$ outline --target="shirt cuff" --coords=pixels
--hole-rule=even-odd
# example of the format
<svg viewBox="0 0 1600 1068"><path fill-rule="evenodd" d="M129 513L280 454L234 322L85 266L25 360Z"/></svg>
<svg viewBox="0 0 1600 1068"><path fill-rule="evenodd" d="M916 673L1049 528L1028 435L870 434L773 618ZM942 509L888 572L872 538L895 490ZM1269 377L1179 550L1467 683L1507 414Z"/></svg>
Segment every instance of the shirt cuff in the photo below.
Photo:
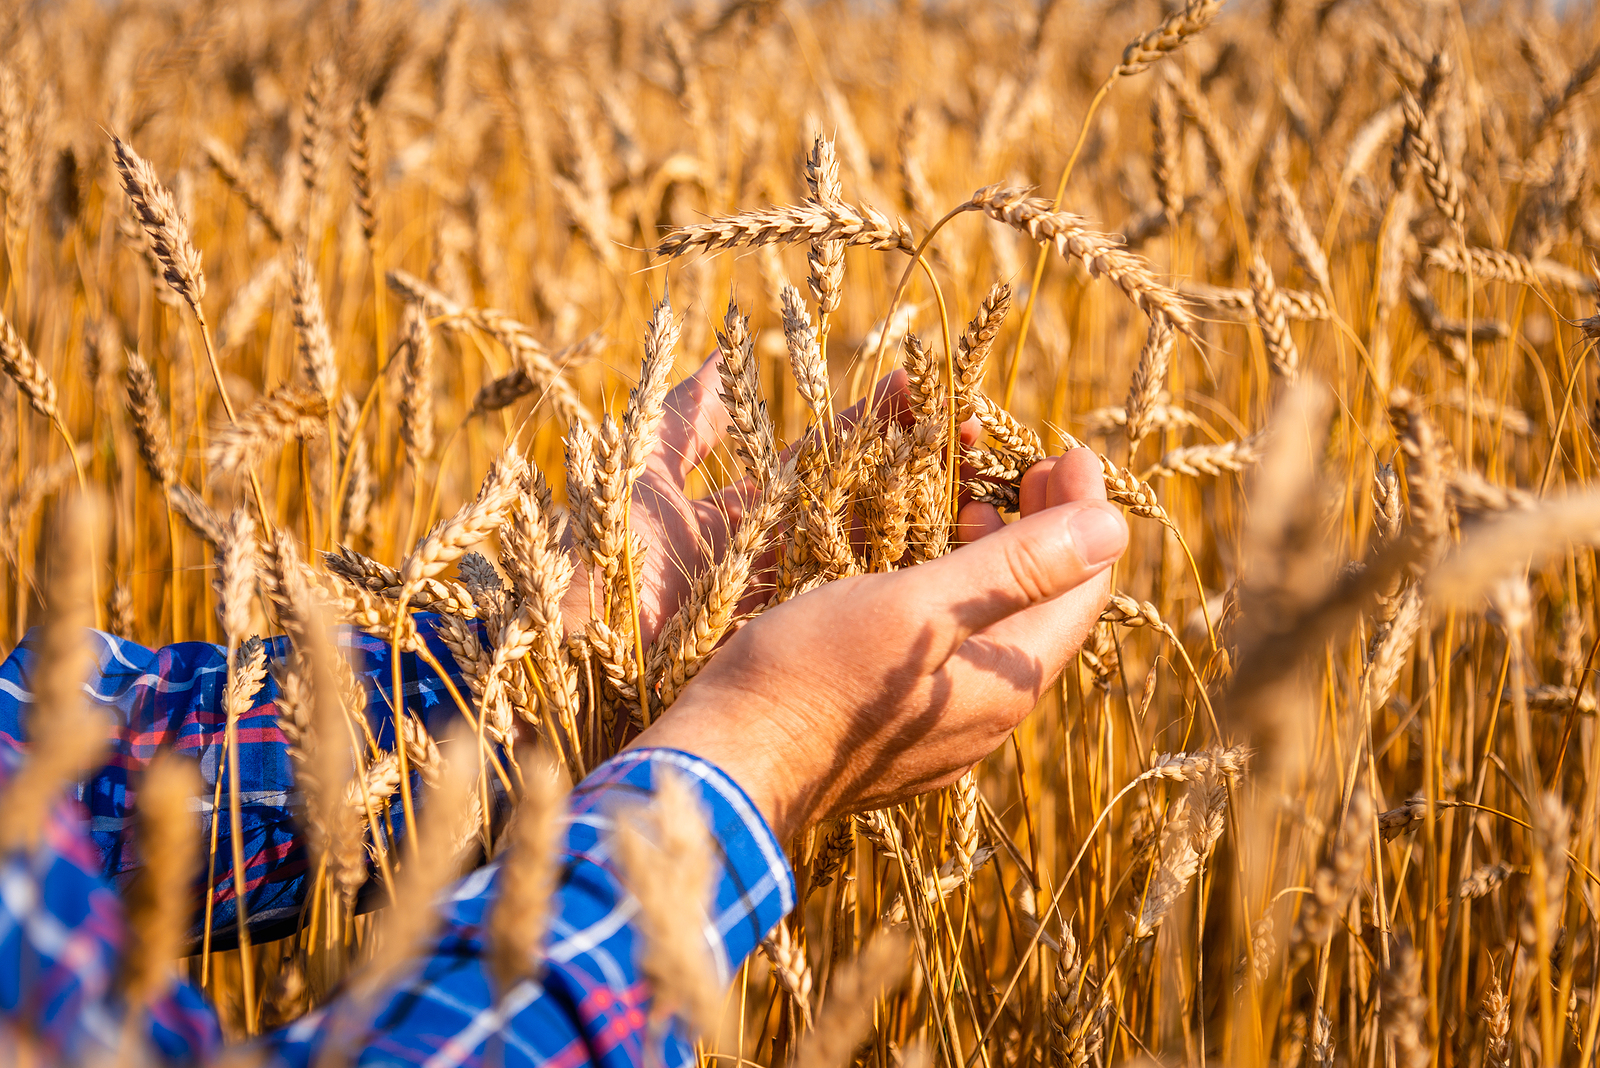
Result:
<svg viewBox="0 0 1600 1068"><path fill-rule="evenodd" d="M657 779L664 771L676 774L699 791L718 868L707 931L716 950L719 978L725 985L763 938L795 905L795 882L782 847L752 800L730 776L704 759L681 751L662 748L629 749L592 771L574 791L571 802L572 823L568 847L579 853L599 843L581 840L594 833L580 816L612 807L620 793L643 799L655 793Z"/></svg>

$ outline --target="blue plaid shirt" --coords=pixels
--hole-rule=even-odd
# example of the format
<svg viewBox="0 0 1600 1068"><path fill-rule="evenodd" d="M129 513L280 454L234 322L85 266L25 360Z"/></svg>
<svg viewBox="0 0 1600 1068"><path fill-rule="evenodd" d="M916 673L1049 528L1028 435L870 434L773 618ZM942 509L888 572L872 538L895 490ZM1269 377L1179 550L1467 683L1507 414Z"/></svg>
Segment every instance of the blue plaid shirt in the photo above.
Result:
<svg viewBox="0 0 1600 1068"><path fill-rule="evenodd" d="M638 967L633 904L621 886L608 853L610 819L618 802L649 797L661 769L670 768L698 787L716 847L715 897L704 928L724 980L730 978L759 941L794 905L794 884L782 850L749 798L727 775L701 759L670 749L627 750L591 773L572 793L560 877L541 971L497 998L486 971L483 922L498 893L498 865L487 865L457 883L440 903L444 921L431 948L396 986L382 993L350 1035L352 1015L338 998L260 1042L272 1062L308 1067L335 1034L354 1064L594 1064L617 1068L656 1060L668 1066L692 1062L694 1050L675 1025L660 1050L645 1054L649 997ZM141 770L160 750L169 749L196 759L207 786L197 804L209 836L213 788L222 769L224 648L186 642L153 651L96 631L96 665L84 689L114 724L107 764L56 805L37 849L0 858L0 1022L31 1034L55 1061L85 1061L117 1047L127 1024L115 983L124 935L119 886L132 877L139 863L126 836ZM292 773L269 679L238 727L248 925L259 942L292 933L309 885L305 844L291 816ZM179 982L134 1025L170 1063L203 1063L223 1045L214 1011L195 987ZM21 757L35 651L26 638L0 667L0 786L7 782ZM373 734L393 745L388 645L349 630L341 639L368 691ZM401 658L404 706L439 731L458 713L440 678L409 653ZM213 946L231 945L235 926L230 827L220 821L213 882ZM430 616L416 617L435 657L454 676L454 661L433 632ZM282 639L273 640L268 655L282 654ZM400 805L388 815L403 830Z"/></svg>

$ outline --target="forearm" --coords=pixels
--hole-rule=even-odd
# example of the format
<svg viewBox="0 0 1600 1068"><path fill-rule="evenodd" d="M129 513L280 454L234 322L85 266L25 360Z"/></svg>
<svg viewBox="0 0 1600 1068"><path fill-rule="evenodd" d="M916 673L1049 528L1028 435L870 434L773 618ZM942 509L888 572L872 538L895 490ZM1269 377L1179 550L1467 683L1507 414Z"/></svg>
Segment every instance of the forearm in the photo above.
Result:
<svg viewBox="0 0 1600 1068"><path fill-rule="evenodd" d="M693 902L684 902L684 924L706 931L708 948L722 982L728 982L762 938L794 905L793 880L778 842L747 795L726 775L703 760L675 751L635 749L599 767L573 793L549 931L532 978L499 992L488 979L485 931L501 887L501 866L497 863L464 878L449 897L438 936L404 982L380 996L361 1019L351 1018L357 1007L350 1000L336 1002L269 1038L268 1045L290 1065L311 1065L334 1035L342 1033L353 1063L380 1063L453 1046L469 1058L492 1049L505 1065L591 1062L615 1068L653 1062L674 1065L693 1062L692 1048L681 1028L671 1028L663 1049L645 1053L650 992L637 966L642 943L632 906L611 857L610 834L618 807L648 801L664 771L680 775L699 795L713 842L712 902L701 916Z"/></svg>
<svg viewBox="0 0 1600 1068"><path fill-rule="evenodd" d="M211 874L213 947L228 946L236 935L236 903L233 885L233 851L225 761L223 696L228 670L225 648L204 643L182 643L152 650L94 631L95 665L85 689L110 722L110 750L102 767L81 786L78 795L88 813L90 837L101 861L100 874L120 886L134 875L140 860L127 835L140 770L163 748L195 759L206 785L198 801L208 854L214 801L220 799ZM280 937L293 930L309 883L305 843L293 816L294 769L278 719L278 690L269 673L238 722L241 852L245 859L246 912L256 940ZM393 751L392 674L387 643L346 629L340 637L366 696L368 722L380 748ZM414 654L401 655L401 691L406 712L441 730L459 711L443 680ZM30 643L25 639L0 668L0 743L24 744L34 662ZM466 693L454 660L423 615L418 628L459 692ZM404 812L398 802L379 820L385 833L404 834ZM283 658L287 640L278 637L265 643L269 661ZM198 906L191 938L201 941L205 911Z"/></svg>

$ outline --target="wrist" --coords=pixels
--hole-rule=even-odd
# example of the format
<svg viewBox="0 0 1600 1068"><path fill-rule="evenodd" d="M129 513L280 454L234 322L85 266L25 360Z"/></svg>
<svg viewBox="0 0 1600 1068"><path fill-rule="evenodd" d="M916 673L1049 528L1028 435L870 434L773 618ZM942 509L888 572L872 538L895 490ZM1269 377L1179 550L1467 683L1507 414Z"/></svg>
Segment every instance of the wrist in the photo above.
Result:
<svg viewBox="0 0 1600 1068"><path fill-rule="evenodd" d="M809 792L801 787L806 777L798 771L804 764L793 734L774 736L764 728L765 719L741 717L736 723L724 711L696 698L692 691L684 695L663 716L633 740L628 748L656 747L676 749L704 759L735 781L754 803L780 842L787 842L805 826L810 817L806 802Z"/></svg>

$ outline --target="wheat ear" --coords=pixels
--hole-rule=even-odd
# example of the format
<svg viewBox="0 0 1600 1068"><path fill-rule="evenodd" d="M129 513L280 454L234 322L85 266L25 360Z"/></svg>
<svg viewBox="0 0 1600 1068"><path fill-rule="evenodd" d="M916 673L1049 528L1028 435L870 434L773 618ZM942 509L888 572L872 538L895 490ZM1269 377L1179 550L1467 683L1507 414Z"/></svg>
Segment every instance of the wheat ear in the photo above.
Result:
<svg viewBox="0 0 1600 1068"><path fill-rule="evenodd" d="M123 992L131 1007L146 1008L165 992L176 977L176 960L180 956L191 917L191 890L201 862L200 835L191 812L191 800L200 792L200 774L191 761L167 752L155 758L145 770L136 795L136 838L143 866L124 895L129 936L122 959L121 980Z"/></svg>
<svg viewBox="0 0 1600 1068"><path fill-rule="evenodd" d="M51 564L45 599L49 609L35 649L37 667L31 678L33 697L26 721L30 752L0 793L0 851L34 848L47 824L49 809L59 800L61 788L95 765L106 746L107 723L86 704L82 687L93 658L87 632L93 617L92 573L95 567L91 526L98 521L99 509L80 497L60 504L51 529Z"/></svg>

